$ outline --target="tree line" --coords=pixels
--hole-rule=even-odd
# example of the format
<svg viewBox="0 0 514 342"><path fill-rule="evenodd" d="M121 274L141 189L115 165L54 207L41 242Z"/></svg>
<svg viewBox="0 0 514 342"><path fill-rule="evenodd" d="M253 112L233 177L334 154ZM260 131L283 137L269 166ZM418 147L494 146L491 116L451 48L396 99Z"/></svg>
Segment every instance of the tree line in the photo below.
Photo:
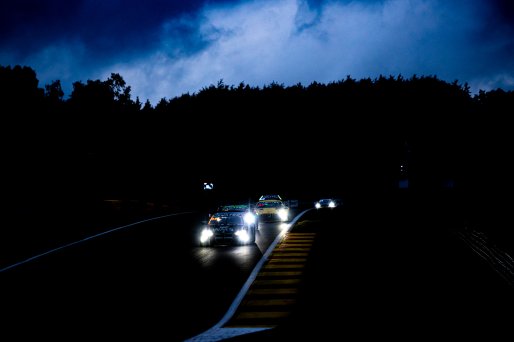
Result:
<svg viewBox="0 0 514 342"><path fill-rule="evenodd" d="M186 93L170 99L163 98L154 106L131 95L131 88L119 74L113 73L105 80L75 81L70 97L65 98L59 79L40 88L36 73L30 66L0 66L0 99L4 124L4 157L9 166L7 176L15 194L22 190L28 193L76 192L93 196L122 195L126 196L143 195L164 196L171 193L186 195L202 179L217 179L233 191L241 191L243 183L252 190L267 189L299 195L303 192L327 191L381 193L397 189L400 178L408 178L411 191L427 193L447 188L459 189L463 193L490 194L497 190L512 188L510 160L512 137L510 126L514 105L514 92L499 89L471 94L467 83L443 81L432 75L405 77L400 75L358 79L350 77L327 83L299 84L288 86L274 82L261 87L246 84L228 85L221 80L194 93Z"/></svg>

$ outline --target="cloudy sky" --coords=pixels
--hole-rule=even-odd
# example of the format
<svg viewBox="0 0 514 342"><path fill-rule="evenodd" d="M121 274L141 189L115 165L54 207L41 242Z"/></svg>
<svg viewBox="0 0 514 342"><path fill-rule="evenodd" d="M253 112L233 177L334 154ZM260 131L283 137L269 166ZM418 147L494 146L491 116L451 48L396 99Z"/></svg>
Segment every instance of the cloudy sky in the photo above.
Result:
<svg viewBox="0 0 514 342"><path fill-rule="evenodd" d="M132 88L132 96L144 102L147 98L154 105L162 98L170 99L185 93L193 93L220 80L229 85L247 84L260 87L275 82L286 85L301 83L307 85L314 81L326 83L349 77L356 79L391 75L407 77L429 75L451 82L468 83L472 91L497 89L514 90L514 1L508 0L212 0L3 0L0 6L0 65L27 65L36 71L41 86L59 79L67 95L71 93L73 82L108 78L111 73L119 73Z"/></svg>

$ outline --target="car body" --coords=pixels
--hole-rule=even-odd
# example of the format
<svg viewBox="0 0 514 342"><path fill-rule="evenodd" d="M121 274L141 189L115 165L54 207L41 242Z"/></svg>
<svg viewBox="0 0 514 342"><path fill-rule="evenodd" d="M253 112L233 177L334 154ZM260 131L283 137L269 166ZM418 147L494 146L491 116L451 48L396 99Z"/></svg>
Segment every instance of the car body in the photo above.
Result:
<svg viewBox="0 0 514 342"><path fill-rule="evenodd" d="M289 208L284 201L280 200L273 200L261 200L257 202L255 208L255 212L257 216L258 221L277 221L284 222L289 220Z"/></svg>
<svg viewBox="0 0 514 342"><path fill-rule="evenodd" d="M219 245L241 245L252 244L255 242L256 232L258 225L255 214L251 211L251 207L247 205L228 205L218 207L217 211L211 215L206 225L201 231L199 239L202 246Z"/></svg>
<svg viewBox="0 0 514 342"><path fill-rule="evenodd" d="M340 205L340 200L332 198L324 198L315 202L315 204L314 204L316 209L327 208L334 208Z"/></svg>

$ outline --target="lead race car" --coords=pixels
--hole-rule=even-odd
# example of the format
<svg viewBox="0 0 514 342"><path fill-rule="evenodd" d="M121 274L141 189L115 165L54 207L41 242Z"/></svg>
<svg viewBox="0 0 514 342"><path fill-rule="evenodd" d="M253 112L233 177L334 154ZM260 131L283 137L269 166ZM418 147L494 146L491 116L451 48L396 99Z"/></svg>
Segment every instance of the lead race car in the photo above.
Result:
<svg viewBox="0 0 514 342"><path fill-rule="evenodd" d="M258 229L258 224L256 216L253 211L252 207L248 205L226 205L218 207L215 213L211 215L206 225L201 231L199 239L202 246L219 245L234 244L241 245L252 244L255 242L256 232Z"/></svg>

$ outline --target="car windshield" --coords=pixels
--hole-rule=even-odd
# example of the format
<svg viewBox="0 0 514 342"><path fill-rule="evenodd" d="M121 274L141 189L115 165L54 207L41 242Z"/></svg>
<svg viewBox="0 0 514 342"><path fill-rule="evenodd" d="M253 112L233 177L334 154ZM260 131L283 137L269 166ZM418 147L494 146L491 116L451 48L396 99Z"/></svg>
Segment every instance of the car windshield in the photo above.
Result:
<svg viewBox="0 0 514 342"><path fill-rule="evenodd" d="M242 212L250 210L248 205L224 205L226 206L222 206L218 211L228 212L232 211L237 212Z"/></svg>
<svg viewBox="0 0 514 342"><path fill-rule="evenodd" d="M264 202L259 202L257 205L258 208L274 208L282 206L282 202L278 201L269 201Z"/></svg>

